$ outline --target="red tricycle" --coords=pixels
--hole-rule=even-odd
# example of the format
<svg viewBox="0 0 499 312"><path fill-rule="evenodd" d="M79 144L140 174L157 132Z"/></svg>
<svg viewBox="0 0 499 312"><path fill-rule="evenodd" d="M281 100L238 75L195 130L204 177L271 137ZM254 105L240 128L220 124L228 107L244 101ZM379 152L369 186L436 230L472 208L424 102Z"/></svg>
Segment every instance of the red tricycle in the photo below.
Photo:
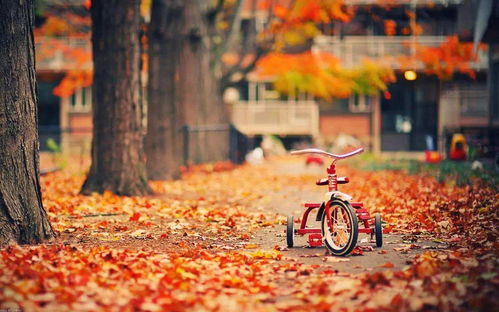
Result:
<svg viewBox="0 0 499 312"><path fill-rule="evenodd" d="M315 247L322 246L323 242L333 255L340 256L348 255L353 250L357 243L358 233L365 233L375 237L376 247L382 247L382 233L381 216L377 212L372 219L369 212L364 208L363 203L352 201L352 197L338 190L338 184L345 184L349 182L348 177L337 177L336 172L336 161L350 157L362 153L364 149L360 148L352 152L341 155L337 155L320 150L321 149L305 149L291 152L291 155L312 154L330 157L334 160L327 169L327 178L320 179L315 183L318 185L327 185L329 191L325 193L325 202L304 203L306 209L301 220L300 228L294 229L294 216L288 216L286 234L288 247L294 247L294 234L302 236L308 234L308 242L310 246ZM307 228L307 222L310 212L317 208L319 209L315 220L321 222L321 228ZM359 229L359 223L364 227Z"/></svg>

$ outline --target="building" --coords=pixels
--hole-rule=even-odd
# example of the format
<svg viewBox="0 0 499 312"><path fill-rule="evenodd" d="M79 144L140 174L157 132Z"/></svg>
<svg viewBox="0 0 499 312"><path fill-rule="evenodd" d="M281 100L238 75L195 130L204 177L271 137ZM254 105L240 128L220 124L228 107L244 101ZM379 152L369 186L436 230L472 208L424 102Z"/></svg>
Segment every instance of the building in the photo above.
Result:
<svg viewBox="0 0 499 312"><path fill-rule="evenodd" d="M64 78L78 79L78 72L88 72L92 70L90 35L90 16L85 4L86 0L48 0L35 3L41 5L43 10L36 9L35 30L36 71L38 87L38 96L39 134L41 151L50 151L54 149L60 149L64 152L71 152L87 155L90 151L92 127L91 107L92 103L91 87L81 88L77 87L74 93L66 97L56 96L58 86ZM66 20L74 20L70 25L65 23ZM38 15L38 11L43 11L44 15ZM67 79L70 85L72 79ZM50 141L57 144L49 144Z"/></svg>
<svg viewBox="0 0 499 312"><path fill-rule="evenodd" d="M488 114L489 118L488 127L482 127L478 129L460 129L464 132L479 132L487 141L487 145L489 152L489 156L495 156L495 166L499 171L499 2L491 0L465 0L459 8L458 15L458 33L462 40L473 42L476 48L479 42L484 42L488 44L488 73L487 77L488 95Z"/></svg>
<svg viewBox="0 0 499 312"><path fill-rule="evenodd" d="M305 120L300 123L310 125L307 131L301 130L301 134L319 137L326 141L333 141L341 133L351 135L361 140L375 152L405 151L410 152L424 151L427 147L427 136L431 136L438 146L443 150L448 130L462 126L482 127L487 125L489 116L487 85L487 54L480 50L480 60L472 65L476 73L476 80L463 75L455 75L451 81L442 81L434 76L426 75L422 64L415 64L414 71L418 74L415 80L404 79L404 69L396 61L391 64L397 75L397 82L389 85L389 96L364 96L354 95L347 99L336 99L332 103L311 99L304 94L301 98L278 102L272 100L279 96L274 94L268 81L259 81L248 77L248 95L242 90L244 100L233 106L240 116L252 116L248 118L235 119L236 126L240 124L243 130L250 134L265 134L292 135L300 128L294 126L294 117L297 113ZM312 50L327 51L340 58L344 67L352 67L365 57L373 59L409 55L415 51L414 46L437 46L444 42L448 36L456 34L457 15L462 1L457 0L427 1L394 1L400 5L388 8L373 0L357 0L346 2L356 7L356 14L349 23L334 23L322 26L324 35L315 39ZM276 121L268 121L266 129L261 119L253 117L259 114L269 119L269 112L277 112L282 116L290 116L281 129L288 128L289 134L273 130ZM407 29L414 21L422 30L422 34L415 36L407 35ZM385 20L395 21L391 35L386 35ZM260 20L264 15L260 12L253 17ZM281 117L277 123L284 123ZM298 113L297 106L303 111ZM408 11L416 13L411 16Z"/></svg>
<svg viewBox="0 0 499 312"><path fill-rule="evenodd" d="M389 85L389 96L382 94L375 96L354 95L347 99L337 99L328 102L315 99L305 93L291 99L272 90L272 82L260 79L251 74L246 75L244 81L237 85L239 99L230 105L232 120L238 129L250 136L269 134L285 137L315 138L325 142L334 142L338 135L345 134L355 137L376 153L397 151L418 152L427 149L426 137L431 136L440 148L444 150L447 131L462 126L485 127L490 119L487 88L488 58L486 53L481 52L480 60L473 65L476 72L476 80L463 75L456 75L451 81L442 81L431 75L426 75L420 63L413 68L417 75L415 80L404 79L404 71L396 61L392 65L397 75L397 82ZM316 38L312 50L330 52L341 59L343 66L348 67L354 66L365 56L373 59L414 54L414 45L438 46L456 32L458 12L462 5L462 0L397 0L398 6L387 8L375 0L350 0L347 4L356 6L356 14L348 24L336 23L321 25L324 35ZM52 53L43 53L48 56L37 60L37 76L39 84L40 138L42 149L47 149L46 140L51 137L61 146L63 151L87 155L90 151L91 131L91 87L79 88L70 97L60 98L53 95L53 89L68 71L80 68L91 68L91 62L76 64L64 49L57 49ZM72 51L91 52L90 38L56 37L50 38L36 37L37 51L63 45ZM257 0L245 0L241 14L241 30L248 24L255 25L256 31L262 30L265 25L267 11L258 9ZM415 21L423 31L419 36L407 35L407 28ZM396 23L390 35L386 35L386 26L383 21L388 19ZM416 12L412 16L408 11Z"/></svg>

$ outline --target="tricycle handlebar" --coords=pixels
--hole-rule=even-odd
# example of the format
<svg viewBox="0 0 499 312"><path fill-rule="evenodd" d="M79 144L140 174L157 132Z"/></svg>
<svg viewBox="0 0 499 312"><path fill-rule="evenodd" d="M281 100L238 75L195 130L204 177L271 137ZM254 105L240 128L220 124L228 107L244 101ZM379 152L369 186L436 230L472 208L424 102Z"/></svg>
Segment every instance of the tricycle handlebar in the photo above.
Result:
<svg viewBox="0 0 499 312"><path fill-rule="evenodd" d="M291 155L312 154L318 154L324 156L330 157L336 160L343 159L362 153L364 150L364 148L360 148L349 153L344 154L340 155L333 154L319 149L313 148L309 148L311 149L306 149L294 151L291 151Z"/></svg>

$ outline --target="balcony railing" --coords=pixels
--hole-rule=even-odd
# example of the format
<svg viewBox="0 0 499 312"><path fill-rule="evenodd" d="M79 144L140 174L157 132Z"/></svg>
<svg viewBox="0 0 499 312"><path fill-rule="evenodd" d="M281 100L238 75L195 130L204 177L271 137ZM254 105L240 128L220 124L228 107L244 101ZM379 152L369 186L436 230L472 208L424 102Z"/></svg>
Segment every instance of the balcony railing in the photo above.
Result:
<svg viewBox="0 0 499 312"><path fill-rule="evenodd" d="M380 59L384 59L392 68L397 69L401 67L400 63L395 59L399 56L408 56L414 53L414 43L421 46L434 47L439 45L446 40L446 36L418 36L414 37L406 36L347 36L342 39L336 36L320 36L316 38L314 48L320 51L325 51L331 53L340 59L345 67L352 67L361 62L363 58ZM483 69L487 68L488 62L487 54L483 51L479 51L479 60L473 64L473 69ZM415 64L415 68L422 68L422 64Z"/></svg>
<svg viewBox="0 0 499 312"><path fill-rule="evenodd" d="M248 135L262 135L266 134L275 135L316 135L319 130L319 110L317 104L312 101L300 101L296 102L288 101L259 101L257 102L239 102L232 105L232 121L239 130Z"/></svg>
<svg viewBox="0 0 499 312"><path fill-rule="evenodd" d="M462 117L487 117L489 109L488 105L489 99L489 94L485 85L480 86L470 86L466 87L462 86L442 90L440 97L440 101L444 103L454 111L453 114L458 114Z"/></svg>
<svg viewBox="0 0 499 312"><path fill-rule="evenodd" d="M92 69L91 52L91 43L89 38L59 37L36 36L35 40L36 66L37 70L46 71L46 70L55 71L65 71L73 69Z"/></svg>

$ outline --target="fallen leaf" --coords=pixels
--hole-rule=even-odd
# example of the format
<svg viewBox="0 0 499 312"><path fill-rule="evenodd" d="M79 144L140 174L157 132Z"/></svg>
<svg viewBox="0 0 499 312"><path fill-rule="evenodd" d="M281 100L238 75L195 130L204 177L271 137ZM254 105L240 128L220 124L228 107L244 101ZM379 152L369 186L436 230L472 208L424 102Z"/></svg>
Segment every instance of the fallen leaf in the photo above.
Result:
<svg viewBox="0 0 499 312"><path fill-rule="evenodd" d="M394 266L394 264L390 262L387 262L382 265L381 266L381 267L386 268L393 268Z"/></svg>

